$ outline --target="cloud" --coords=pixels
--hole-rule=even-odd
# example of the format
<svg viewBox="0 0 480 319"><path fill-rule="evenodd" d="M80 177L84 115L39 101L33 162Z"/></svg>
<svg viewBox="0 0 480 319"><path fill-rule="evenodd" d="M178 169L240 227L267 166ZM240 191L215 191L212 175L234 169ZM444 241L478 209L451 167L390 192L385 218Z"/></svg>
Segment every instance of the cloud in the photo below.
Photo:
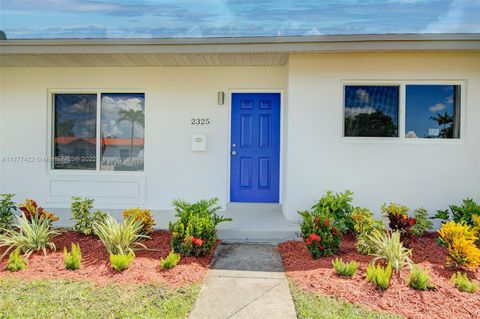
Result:
<svg viewBox="0 0 480 319"><path fill-rule="evenodd" d="M480 0L453 0L447 12L428 24L422 32L427 33L473 33L480 32Z"/></svg>
<svg viewBox="0 0 480 319"><path fill-rule="evenodd" d="M447 106L443 103L438 103L434 105L429 107L429 111L434 113L437 112L441 111L447 108Z"/></svg>
<svg viewBox="0 0 480 319"><path fill-rule="evenodd" d="M363 89L358 89L356 92L356 96L358 100L364 103L368 103L370 99L367 91Z"/></svg>
<svg viewBox="0 0 480 319"><path fill-rule="evenodd" d="M372 107L368 106L366 107L346 107L345 110L345 116L348 117L354 117L360 114L371 114L376 112L376 109Z"/></svg>

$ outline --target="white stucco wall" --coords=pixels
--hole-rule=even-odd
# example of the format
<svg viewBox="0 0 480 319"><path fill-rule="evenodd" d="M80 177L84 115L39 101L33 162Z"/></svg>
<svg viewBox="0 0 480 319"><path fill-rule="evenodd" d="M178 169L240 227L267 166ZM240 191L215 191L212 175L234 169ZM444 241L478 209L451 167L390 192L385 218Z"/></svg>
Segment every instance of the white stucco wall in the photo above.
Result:
<svg viewBox="0 0 480 319"><path fill-rule="evenodd" d="M342 191L348 188L355 192L355 205L368 207L378 213L383 202L395 201L415 208L422 206L433 212L468 196L480 199L480 54L419 53L415 54L292 54L286 67L206 67L148 68L0 68L0 155L2 159L12 156L47 156L48 130L48 89L105 89L109 91L132 89L145 91L146 110L145 153L145 172L141 174L116 173L50 174L46 162L1 162L0 191L15 193L17 202L29 197L39 200L44 207L69 207L71 195L95 197L98 208L117 208L141 206L157 210L169 210L171 200L177 198L190 200L217 196L223 206L228 199L228 172L230 115L228 98L224 106L217 106L217 90L228 93L230 89L259 90L283 90L282 200L285 216L290 219L298 219L297 210L309 208L326 190ZM344 80L399 81L463 81L463 135L460 141L430 141L426 143L401 140L385 141L377 140L352 141L342 137L343 113L343 98L342 89ZM191 152L191 133L207 133L207 153ZM207 117L212 120L210 126L191 126L189 120L193 117Z"/></svg>
<svg viewBox="0 0 480 319"><path fill-rule="evenodd" d="M347 54L291 55L289 59L287 111L288 128L286 161L288 165L285 178L288 183L284 201L284 210L288 218L297 218L297 210L309 208L326 190L342 191L348 188L355 192L355 205L368 207L378 213L383 202L393 201L405 204L412 208L423 206L433 213L438 209L444 209L468 196L480 199L480 54L444 54L437 53L391 54ZM343 112L343 80L425 80L429 81L448 80L461 80L465 82L463 103L464 113L464 134L461 141L431 141L424 143L403 140L385 141L374 139L367 141L354 141L342 138Z"/></svg>
<svg viewBox="0 0 480 319"><path fill-rule="evenodd" d="M110 92L120 89L132 89L145 92L146 118L145 143L145 172L138 174L120 173L100 174L96 172L49 174L46 162L1 162L0 191L15 193L17 202L29 197L37 200L45 207L69 207L71 195L85 195L96 199L96 206L102 208L118 208L134 206L142 206L157 210L171 209L171 199L180 198L190 200L218 196L222 205L227 201L230 115L228 98L224 106L217 105L217 92L233 89L283 89L286 81L284 67L189 67L166 68L1 68L0 126L1 154L2 158L17 156L47 157L48 133L48 111L47 95L49 89L105 89ZM191 133L207 133L207 152L191 152ZM208 117L212 123L207 126L192 126L189 119L193 117Z"/></svg>

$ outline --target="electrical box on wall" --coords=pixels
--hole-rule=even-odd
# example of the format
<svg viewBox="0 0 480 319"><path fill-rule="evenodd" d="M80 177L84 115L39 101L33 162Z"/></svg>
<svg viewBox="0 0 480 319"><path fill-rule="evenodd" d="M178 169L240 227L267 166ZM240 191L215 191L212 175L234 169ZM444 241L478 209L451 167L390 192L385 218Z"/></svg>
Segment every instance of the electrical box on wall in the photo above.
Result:
<svg viewBox="0 0 480 319"><path fill-rule="evenodd" d="M192 134L192 151L202 152L206 151L206 134Z"/></svg>

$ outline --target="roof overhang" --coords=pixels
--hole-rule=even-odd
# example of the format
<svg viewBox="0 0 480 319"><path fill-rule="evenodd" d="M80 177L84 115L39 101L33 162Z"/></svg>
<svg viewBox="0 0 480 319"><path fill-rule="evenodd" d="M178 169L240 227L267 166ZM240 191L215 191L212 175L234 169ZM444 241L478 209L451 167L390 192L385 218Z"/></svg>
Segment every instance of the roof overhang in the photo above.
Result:
<svg viewBox="0 0 480 319"><path fill-rule="evenodd" d="M201 38L136 39L67 39L45 40L0 40L0 66L94 66L100 65L111 66L160 65L281 65L286 63L286 56L291 53L325 53L360 52L480 52L480 34L399 34L397 35L336 35L284 37ZM92 57L92 65L88 64L88 56ZM116 56L117 59L102 59L107 57Z"/></svg>

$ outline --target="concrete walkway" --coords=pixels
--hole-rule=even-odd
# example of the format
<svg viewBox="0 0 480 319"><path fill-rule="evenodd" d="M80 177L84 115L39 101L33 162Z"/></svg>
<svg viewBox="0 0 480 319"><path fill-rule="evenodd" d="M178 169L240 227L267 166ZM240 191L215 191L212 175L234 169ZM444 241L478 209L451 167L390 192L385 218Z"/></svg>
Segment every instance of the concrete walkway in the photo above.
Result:
<svg viewBox="0 0 480 319"><path fill-rule="evenodd" d="M296 318L296 313L280 257L276 245L264 244L220 244L217 248L213 264L202 286L199 297L190 316L191 319L207 319L246 318L253 319L258 318L266 319L270 318L283 319Z"/></svg>

